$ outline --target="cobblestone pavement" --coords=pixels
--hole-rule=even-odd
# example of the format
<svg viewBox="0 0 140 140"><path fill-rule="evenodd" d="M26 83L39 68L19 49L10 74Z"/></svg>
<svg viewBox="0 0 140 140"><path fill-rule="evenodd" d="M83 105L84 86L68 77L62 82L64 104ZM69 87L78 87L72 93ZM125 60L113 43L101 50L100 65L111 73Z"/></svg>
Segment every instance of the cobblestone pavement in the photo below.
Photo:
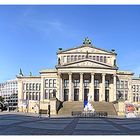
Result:
<svg viewBox="0 0 140 140"><path fill-rule="evenodd" d="M127 119L125 118L74 118L70 117L64 118L65 117L58 118L60 117L55 117L49 118L44 116L40 118L37 117L37 115L31 115L16 113L0 113L0 135L140 135L140 118Z"/></svg>

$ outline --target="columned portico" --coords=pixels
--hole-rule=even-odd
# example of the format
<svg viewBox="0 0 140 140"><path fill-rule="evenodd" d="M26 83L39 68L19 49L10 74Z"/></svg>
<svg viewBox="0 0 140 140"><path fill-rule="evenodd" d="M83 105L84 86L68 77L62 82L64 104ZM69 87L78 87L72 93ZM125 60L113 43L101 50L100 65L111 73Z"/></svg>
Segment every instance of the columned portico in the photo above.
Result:
<svg viewBox="0 0 140 140"><path fill-rule="evenodd" d="M89 96L91 101L103 101L110 102L116 100L116 79L116 75L112 74L102 73L97 73L93 72L89 73L88 72L82 73L75 72L72 72L68 73L62 73L63 76L58 75L59 79L58 78L59 92L58 90L60 97L59 95L60 100L68 101L81 101L88 100L88 96ZM64 88L64 81L66 82ZM68 85L67 83L68 80ZM75 83L76 82L78 83ZM65 100L64 99L65 97Z"/></svg>

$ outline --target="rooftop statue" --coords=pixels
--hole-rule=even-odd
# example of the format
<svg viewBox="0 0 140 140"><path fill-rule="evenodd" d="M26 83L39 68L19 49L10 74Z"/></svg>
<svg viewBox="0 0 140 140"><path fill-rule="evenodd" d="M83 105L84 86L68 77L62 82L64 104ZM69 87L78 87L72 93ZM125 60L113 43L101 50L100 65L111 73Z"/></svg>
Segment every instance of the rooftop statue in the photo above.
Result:
<svg viewBox="0 0 140 140"><path fill-rule="evenodd" d="M88 39L88 37L86 37L83 42L83 44L91 44L91 40Z"/></svg>
<svg viewBox="0 0 140 140"><path fill-rule="evenodd" d="M23 73L20 67L20 71L19 75L22 76L23 76Z"/></svg>

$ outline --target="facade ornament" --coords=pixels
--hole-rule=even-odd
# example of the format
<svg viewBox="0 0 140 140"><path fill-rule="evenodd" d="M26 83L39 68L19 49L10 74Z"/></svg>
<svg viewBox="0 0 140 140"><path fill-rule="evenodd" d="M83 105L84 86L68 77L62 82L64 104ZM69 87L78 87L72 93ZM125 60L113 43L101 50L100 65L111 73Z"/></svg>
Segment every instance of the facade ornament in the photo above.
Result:
<svg viewBox="0 0 140 140"><path fill-rule="evenodd" d="M91 45L91 40L88 39L88 37L86 37L83 42L83 44L89 45L90 43Z"/></svg>

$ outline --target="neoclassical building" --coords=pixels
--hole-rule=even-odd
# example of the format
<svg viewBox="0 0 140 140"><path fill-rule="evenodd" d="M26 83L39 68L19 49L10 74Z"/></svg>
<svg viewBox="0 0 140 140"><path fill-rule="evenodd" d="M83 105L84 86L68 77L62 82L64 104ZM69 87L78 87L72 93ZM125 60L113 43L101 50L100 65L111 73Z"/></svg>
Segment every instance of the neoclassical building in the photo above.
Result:
<svg viewBox="0 0 140 140"><path fill-rule="evenodd" d="M57 53L58 62L54 69L48 69L40 71L40 76L24 76L21 74L17 76L18 80L18 90L19 110L23 111L24 106L28 105L29 111L33 112L34 107L39 104L39 108L46 109L48 104L51 104L53 112L55 112L56 103L50 99L56 99L63 102L72 102L76 101L83 102L89 99L93 102L113 102L119 99L123 99L124 101L133 102L139 102L139 90L134 92L135 85L140 85L140 78L134 79L133 78L134 73L129 71L122 71L118 70L118 67L116 62L116 58L117 54L116 54L115 50L108 51L103 49L98 48L92 45L91 41L86 37L82 45L77 47L64 50L60 47Z"/></svg>

